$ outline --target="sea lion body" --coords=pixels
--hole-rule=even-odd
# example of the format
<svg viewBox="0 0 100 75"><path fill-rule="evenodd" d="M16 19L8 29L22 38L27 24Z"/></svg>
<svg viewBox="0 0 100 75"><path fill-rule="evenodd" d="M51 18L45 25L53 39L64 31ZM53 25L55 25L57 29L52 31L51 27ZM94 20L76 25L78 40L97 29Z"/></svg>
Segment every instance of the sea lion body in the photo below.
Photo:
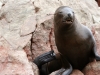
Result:
<svg viewBox="0 0 100 75"><path fill-rule="evenodd" d="M95 45L95 41L93 36L90 30L85 26L79 23L74 14L71 8L64 6L66 7L62 7L58 8L56 12L55 11L54 22L54 28L55 40L58 50L66 59L71 64L73 68L82 70L86 65L87 64L89 63L89 58L93 56L94 56L93 53L93 48ZM63 22L64 18L63 17L67 16L66 19L68 18L67 14L71 14L72 15L70 20L72 20L72 24L71 22L70 24L66 22L66 23ZM60 15L59 13L60 11Z"/></svg>
<svg viewBox="0 0 100 75"><path fill-rule="evenodd" d="M40 68L39 67L40 73L40 75L48 75L53 72L57 70L59 70L56 75L70 75L73 69L77 69L81 70L89 63L89 59L92 57L93 57L97 60L100 60L100 56L97 54L96 47L96 43L91 31L90 30L90 29L78 22L72 9L66 6L62 6L60 7L56 10L56 11L54 15L54 27L55 41L57 48L59 52L60 53L56 54L56 59L49 61L49 62L39 66ZM37 66L38 65L38 61L36 61ZM41 58L45 60L43 57ZM42 55L45 56L45 55L46 54ZM47 55L46 58L48 58Z"/></svg>

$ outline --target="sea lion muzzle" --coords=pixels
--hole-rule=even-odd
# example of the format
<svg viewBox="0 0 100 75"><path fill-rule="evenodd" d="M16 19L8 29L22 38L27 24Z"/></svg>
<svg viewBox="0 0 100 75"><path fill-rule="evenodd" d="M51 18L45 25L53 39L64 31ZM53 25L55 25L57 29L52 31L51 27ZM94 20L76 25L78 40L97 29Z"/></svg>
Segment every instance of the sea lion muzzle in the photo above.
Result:
<svg viewBox="0 0 100 75"><path fill-rule="evenodd" d="M67 13L63 15L63 19L62 22L68 24L72 24L73 22L73 14L71 13Z"/></svg>

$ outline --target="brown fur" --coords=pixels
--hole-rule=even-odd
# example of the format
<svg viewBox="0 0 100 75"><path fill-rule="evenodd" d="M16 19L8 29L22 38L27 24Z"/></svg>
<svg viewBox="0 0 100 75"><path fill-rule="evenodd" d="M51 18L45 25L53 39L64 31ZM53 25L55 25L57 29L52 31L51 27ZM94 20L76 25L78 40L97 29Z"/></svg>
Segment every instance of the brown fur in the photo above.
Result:
<svg viewBox="0 0 100 75"><path fill-rule="evenodd" d="M63 17L67 15L67 11L68 12L70 13L74 11L70 8L65 6L62 7L58 8L55 13L54 20L54 28L55 40L58 50L66 59L71 64L73 68L82 70L86 65L87 64L89 63L89 58L93 56L94 56L93 51L93 49L95 45L95 41L93 36L90 30L85 26L79 23L74 14L74 12L72 16L73 21L72 24L67 24L66 22L66 24L62 22ZM60 11L60 16L59 14Z"/></svg>

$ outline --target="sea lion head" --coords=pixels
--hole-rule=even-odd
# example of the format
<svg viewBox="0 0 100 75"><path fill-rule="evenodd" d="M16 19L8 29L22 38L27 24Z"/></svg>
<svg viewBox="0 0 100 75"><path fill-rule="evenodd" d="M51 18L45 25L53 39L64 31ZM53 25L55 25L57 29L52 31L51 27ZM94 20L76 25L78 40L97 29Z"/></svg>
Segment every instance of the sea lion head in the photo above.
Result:
<svg viewBox="0 0 100 75"><path fill-rule="evenodd" d="M75 15L74 17L74 12L70 7L64 6L59 7L55 12L54 17L54 23L62 25L72 25L72 24L74 21Z"/></svg>

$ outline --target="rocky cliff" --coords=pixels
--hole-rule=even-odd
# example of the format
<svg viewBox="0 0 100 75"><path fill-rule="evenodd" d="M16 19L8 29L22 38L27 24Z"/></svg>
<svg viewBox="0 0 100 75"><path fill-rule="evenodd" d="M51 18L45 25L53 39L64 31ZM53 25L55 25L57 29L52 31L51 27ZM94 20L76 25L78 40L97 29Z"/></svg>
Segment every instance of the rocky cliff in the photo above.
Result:
<svg viewBox="0 0 100 75"><path fill-rule="evenodd" d="M56 47L54 41L54 35L51 36L52 41L50 44L49 40L49 36L51 31L52 28L53 30L53 15L56 9L60 6L68 6L74 9L76 15L78 20L82 23L89 27L92 31L94 35L97 42L97 47L99 55L100 53L100 13L100 9L98 6L96 1L94 0L52 0L0 0L0 67L1 65L0 71L0 75L38 75L38 70L36 66L36 65L33 64L32 61L36 57L43 53L47 52L51 50L50 45L51 44L53 45L53 49L54 49L56 53ZM84 75L99 75L100 71L100 62L97 62L95 61L91 63L87 65L87 67L82 71L86 74ZM83 73L78 70L74 70L72 74L73 75L83 75ZM51 74L52 75L54 75L55 72Z"/></svg>

